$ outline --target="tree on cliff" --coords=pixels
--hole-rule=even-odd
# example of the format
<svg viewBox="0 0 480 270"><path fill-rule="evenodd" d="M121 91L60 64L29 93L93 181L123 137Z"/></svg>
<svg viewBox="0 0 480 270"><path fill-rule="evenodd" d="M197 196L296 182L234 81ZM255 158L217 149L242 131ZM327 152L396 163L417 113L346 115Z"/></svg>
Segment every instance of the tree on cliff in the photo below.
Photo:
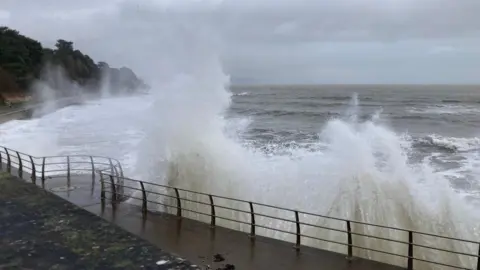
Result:
<svg viewBox="0 0 480 270"><path fill-rule="evenodd" d="M114 89L121 89L125 91L131 91L143 84L131 70L125 67L118 69L110 68L108 64L103 62L96 63L91 57L74 48L73 42L61 39L57 40L54 49L43 48L40 42L20 34L18 31L5 27L0 27L0 91L27 91L33 82L41 77L44 72L45 67L58 67L63 69L63 74L72 82L85 88L97 92L101 85L101 79L103 75L108 75L108 82ZM54 80L49 82L54 89L61 84L56 84Z"/></svg>
<svg viewBox="0 0 480 270"><path fill-rule="evenodd" d="M22 35L17 31L6 27L0 27L0 66L5 71L15 77L17 84L21 87L27 87L32 80L38 76L42 67L43 49L39 42Z"/></svg>

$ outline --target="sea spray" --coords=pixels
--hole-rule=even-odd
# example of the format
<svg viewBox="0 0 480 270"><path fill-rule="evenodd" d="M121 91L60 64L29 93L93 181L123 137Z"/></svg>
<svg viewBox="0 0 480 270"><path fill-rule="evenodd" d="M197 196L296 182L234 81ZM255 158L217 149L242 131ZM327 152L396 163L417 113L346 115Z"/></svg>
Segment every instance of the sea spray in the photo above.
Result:
<svg viewBox="0 0 480 270"><path fill-rule="evenodd" d="M334 119L326 123L320 134L320 140L326 149L316 152L295 153L301 157L279 156L268 156L249 148L241 147L239 142L226 136L222 129L223 125L206 125L217 130L191 130L187 133L177 133L189 137L189 142L183 136L181 142L168 144L169 154L161 161L168 165L156 173L162 176L161 183L200 192L211 193L299 209L329 216L423 232L436 233L446 236L468 239L476 235L477 217L467 215L471 210L450 187L448 179L434 172L427 159L413 164L407 155L412 149L408 137L399 135L385 127L372 121L358 122L358 102L354 96L345 119ZM407 245L357 235L353 237L355 245L407 256ZM414 243L475 254L476 246L454 241L416 235ZM446 263L468 266L475 260L422 248L416 248L414 257ZM352 224L353 233L370 235L401 241L408 241L408 233L371 226ZM356 248L354 255L404 266L406 259ZM303 234L334 241L345 242L345 234L306 226ZM182 193L183 198L202 202L206 205L187 202L182 206L196 212L209 213L208 197ZM282 230L295 232L294 224L269 218L257 217L257 224ZM345 228L345 223L302 215L302 222L333 228ZM303 244L345 253L346 248L335 244L304 238ZM249 223L249 215L219 208L216 215ZM289 234L258 228L257 234L294 242L294 237ZM258 213L288 219L293 218L291 213L264 208L257 209ZM225 220L218 219L218 225L248 232L249 226ZM218 204L247 211L247 205L224 200ZM207 222L211 219L207 216L185 211L183 216ZM421 269L439 269L435 264L415 263ZM175 200L160 200L174 206ZM219 122L218 115L212 115Z"/></svg>
<svg viewBox="0 0 480 270"><path fill-rule="evenodd" d="M361 121L358 98L352 98L346 117L329 120L319 132L319 139L310 143L314 149L288 148L279 150L290 154L266 154L260 149L245 145L236 134L245 132L247 119L233 122L223 114L230 104L227 75L223 73L217 52L216 38L202 20L179 19L151 7L146 13L128 11L128 20L106 19L100 28L105 28L106 43L96 45L107 53L122 48L122 56L132 54L132 60L153 87L149 96L104 100L89 103L82 107L64 109L42 118L45 122L40 125L33 120L10 123L0 126L2 143L36 155L59 154L96 154L121 158L125 165L127 175L147 181L198 191L297 209L330 216L474 240L478 240L478 212L473 209L451 188L449 180L431 164L428 158L418 161L410 158L413 143L408 136L396 133L381 123L382 116L380 112L367 121ZM443 252L416 247L413 252L416 257L474 268L474 260L460 255L448 255ZM414 243L476 254L478 246L449 240L440 240L415 234ZM406 255L407 245L354 235L352 242L356 245ZM406 241L408 236L406 232L352 224L353 232ZM346 234L302 225L304 234L330 240L346 243ZM354 255L405 266L406 259L354 248ZM300 215L302 222L345 230L345 222ZM292 223L259 216L256 224L293 232L295 228ZM302 244L345 253L347 247L322 241L303 238ZM257 234L294 242L295 236L258 227ZM294 218L292 213L256 206L255 212L290 219ZM250 215L217 208L217 215L248 222ZM217 225L249 232L249 225L217 219ZM215 199L216 204L249 211L248 206L223 199ZM182 207L207 213L211 208L186 201ZM184 217L209 222L210 217L183 210ZM188 195L181 191L182 197L209 203L205 196ZM441 269L441 267L416 262L415 269ZM176 201L153 195L150 199L174 205ZM49 142L39 146L56 145L48 149L38 149L38 136ZM175 214L175 208L161 209ZM270 148L275 149L283 146L272 144Z"/></svg>

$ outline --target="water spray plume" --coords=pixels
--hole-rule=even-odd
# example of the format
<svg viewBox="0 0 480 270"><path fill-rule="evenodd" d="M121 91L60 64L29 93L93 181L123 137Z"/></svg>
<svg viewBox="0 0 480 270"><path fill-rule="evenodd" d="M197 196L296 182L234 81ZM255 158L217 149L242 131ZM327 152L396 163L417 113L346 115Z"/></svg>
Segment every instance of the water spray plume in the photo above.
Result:
<svg viewBox="0 0 480 270"><path fill-rule="evenodd" d="M358 97L354 95L344 116L329 120L319 131L319 138L311 143L312 148L284 148L280 145L269 145L289 154L266 154L260 149L244 143L237 134L247 132L249 119L229 119L225 114L231 103L228 75L223 72L218 52L221 46L208 24L201 16L189 20L180 16L174 19L162 9L151 8L145 16L148 20L161 17L144 27L142 39L135 39L151 57L131 57L136 66L142 66L151 88L149 95L90 101L82 107L65 108L36 120L6 123L0 127L2 143L26 152L38 155L53 154L93 154L116 157L122 161L129 176L151 182L307 211L330 216L465 239L479 239L478 231L480 222L478 212L451 188L449 180L432 165L429 159L413 160L409 157L415 142L408 136L396 133L381 123L382 115L380 110L368 120L362 120ZM418 247L415 251L415 257L472 268L476 264L474 259ZM407 255L407 245L357 236L352 239L356 245L399 254ZM479 247L451 240L442 240L419 236L414 239L415 243L475 254ZM406 241L409 237L405 232L388 230L376 227L352 225L353 232ZM398 265L405 266L405 259L354 248L354 255ZM304 234L345 243L345 234L310 227L305 229ZM130 33L137 38L135 25L144 18L139 16L124 22L114 18L105 20L104 28L118 29L122 24L132 22L132 29L126 27L121 36ZM260 217L257 223L295 232L294 224ZM302 244L345 253L346 247L308 239ZM334 228L343 228L346 224L319 218L305 218L303 222ZM294 242L293 236L259 228L257 234ZM51 152L34 151L36 146L24 142L33 137L43 139ZM218 225L248 232L250 227L227 221L218 221ZM219 209L218 214L249 222L249 216ZM291 219L280 211L260 209L265 214ZM434 265L416 262L415 269L442 269ZM209 218L186 212L185 217L209 222ZM147 39L158 35L166 42L142 43ZM185 207L201 210L202 206L187 203ZM206 200L191 195L191 199ZM246 207L232 204L231 207Z"/></svg>

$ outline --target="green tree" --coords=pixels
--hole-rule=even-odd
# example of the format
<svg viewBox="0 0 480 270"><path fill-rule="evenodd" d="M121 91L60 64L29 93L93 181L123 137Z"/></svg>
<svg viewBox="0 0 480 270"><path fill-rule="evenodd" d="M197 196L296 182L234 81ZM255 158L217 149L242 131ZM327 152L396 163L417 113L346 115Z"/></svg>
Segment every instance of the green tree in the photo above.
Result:
<svg viewBox="0 0 480 270"><path fill-rule="evenodd" d="M33 81L39 78L42 73L42 69L49 66L59 67L63 70L68 79L76 84L87 86L92 89L99 89L101 82L101 76L104 74L110 74L110 84L115 88L121 89L125 88L132 89L143 84L131 70L125 68L119 69L110 68L108 64L104 62L98 62L98 64L89 56L74 48L73 42L62 39L58 39L53 49L49 48L43 48L40 42L32 39L21 34L16 30L3 26L0 29L0 70L2 74L0 77L0 86L4 85L0 92L7 88L10 89L19 89L28 90ZM64 87L63 83L54 81L59 78L50 78L48 81L54 89L55 86ZM66 91L59 88L58 91Z"/></svg>

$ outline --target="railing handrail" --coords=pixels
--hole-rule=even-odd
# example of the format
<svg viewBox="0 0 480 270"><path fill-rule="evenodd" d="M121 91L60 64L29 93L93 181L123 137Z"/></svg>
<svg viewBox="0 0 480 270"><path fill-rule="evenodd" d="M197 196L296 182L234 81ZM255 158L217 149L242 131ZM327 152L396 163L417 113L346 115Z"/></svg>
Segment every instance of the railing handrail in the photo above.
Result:
<svg viewBox="0 0 480 270"><path fill-rule="evenodd" d="M100 179L102 186L102 200L105 200L105 192L112 193L112 198L111 202L115 203L116 193L115 189L119 187L126 188L142 192L142 198L134 197L122 193L123 198L130 198L143 201L142 210L145 214L147 211L147 203L155 204L177 209L177 216L182 217L182 211L192 212L198 214L211 217L211 226L215 226L215 220L216 218L235 222L252 226L250 236L255 236L255 228L257 227L289 234L297 236L295 248L299 248L301 244L301 237L343 245L348 247L348 257L352 257L353 252L351 248L356 248L405 258L408 259L408 269L413 269L413 260L459 269L470 269L463 267L414 257L413 252L413 247L425 248L454 254L466 256L477 259L477 264L480 268L480 241L476 241L440 235L418 231L395 227L351 220L343 218L339 218L302 211L290 208L281 207L239 199L180 188L134 179L122 176L122 180L139 183L141 188L137 188L121 184L113 184L113 175L107 172L101 174ZM413 234L434 237L479 245L479 254L473 254L414 243L413 238ZM392 252L354 245L352 241L352 235L360 236L370 238L408 245L408 255L397 254ZM394 239L361 233L353 232L351 229L351 223L394 230L408 233L409 237L408 241ZM300 225L318 228L348 234L348 243L325 239L309 235L302 234ZM333 228L300 221L299 214L345 222L348 225L346 230ZM297 224L296 232L260 225L255 223L255 216L268 218ZM290 219L254 212L253 206L262 206L294 213L296 219ZM215 214L215 208L221 208L251 215L250 222L219 216ZM250 211L230 207L214 203L214 198L225 199L235 202L246 203L250 205ZM181 201L186 201L212 207L210 213L201 212L183 207ZM177 205L172 205L161 202L148 200L146 194L153 194L171 198L177 200ZM179 191L187 192L193 194L206 196L210 198L210 203L181 197L180 198ZM145 185L173 190L175 191L175 195L166 194L145 189ZM105 185L110 185L113 190L111 191L106 190ZM111 182L104 180L105 175Z"/></svg>
<svg viewBox="0 0 480 270"><path fill-rule="evenodd" d="M464 267L447 264L414 257L413 252L413 247L426 248L466 256L477 258L477 269L480 269L480 241L476 241L440 235L391 226L381 225L371 223L340 218L303 211L240 199L180 188L124 177L121 163L116 159L103 156L81 155L64 155L37 157L17 151L7 147L0 146L0 166L3 170L3 153L7 154L7 171L11 172L12 163L19 165L18 172L20 178L22 178L23 168L31 169L32 182L34 183L38 172L36 168L39 164L34 162L34 159L42 159L42 185L45 180L45 167L47 159L65 158L66 162L53 163L47 165L66 164L68 169L57 170L67 172L67 177L69 182L71 172L84 169L71 169L71 164L91 163L92 180L95 180L95 173L100 174L101 194L101 199L104 203L106 191L112 194L111 203L115 203L121 198L117 195L143 201L142 211L147 214L147 202L177 209L177 216L182 217L182 211L191 212L211 217L211 226L215 226L217 218L251 226L250 236L255 237L255 228L263 228L289 234L296 235L295 248L300 249L302 237L348 246L348 258L353 256L353 248L361 249L400 257L407 258L408 269L413 269L413 260L460 269L469 269ZM414 243L413 238L414 234L434 237L479 245L479 254L473 254L445 249ZM408 245L408 255L403 255L353 244L352 235L361 236ZM404 232L408 233L408 241L394 239L361 233L354 232L350 229L352 223ZM334 231L348 234L348 243L325 239L301 233L301 225ZM289 222L296 224L296 232L256 224L255 216L264 217ZM333 228L300 221L300 214L342 222L346 222L346 230ZM254 206L260 206L295 213L295 219L290 219L254 212ZM226 209L250 215L250 222L220 216L215 213L216 208ZM249 204L250 211L215 204L214 198ZM187 201L211 207L210 214L182 207L182 201ZM148 200L147 193L164 196L176 199L176 206L165 204L161 202ZM209 197L210 203L180 197L179 191ZM145 185L175 190L175 196L146 190ZM128 188L142 192L142 198L124 195L124 188ZM124 180L138 183L140 188L124 185ZM71 161L74 157L90 158L90 162L80 161ZM107 159L109 163L94 162L94 158ZM104 169L95 169L95 164L108 166ZM23 162L30 162L33 167L27 167ZM111 191L106 190L105 185L110 185ZM17 159L18 163L13 162L12 158ZM105 181L104 176L107 176L109 181ZM23 155L30 159L22 158Z"/></svg>
<svg viewBox="0 0 480 270"><path fill-rule="evenodd" d="M439 237L444 239L461 241L470 243L475 244L480 244L480 241L474 241L466 239L455 238L446 236L438 235L430 233L390 226L382 225L359 221L351 220L350 219L333 217L299 210L298 209L282 207L240 199L220 195L212 194L201 192L180 188L154 183L144 181L127 177L121 177L125 180L136 182L142 182L149 185L165 188L176 189L178 190L200 195L211 196L215 198L230 200L238 202L248 203L252 203L255 205L267 207L275 209L283 210L291 212L297 212L301 214L309 215L318 217L340 221L348 221L352 223L389 229L406 232L414 232L412 233L428 236ZM110 176L110 174L106 172L104 175Z"/></svg>
<svg viewBox="0 0 480 270"><path fill-rule="evenodd" d="M41 174L42 187L45 183L46 177L46 173L59 172L65 172L67 175L68 181L70 181L70 176L72 171L78 173L81 171L88 171L92 176L92 181L95 181L95 174L103 173L108 171L117 173L115 177L119 180L123 181L123 169L119 160L105 156L93 155L56 155L39 157L30 155L4 146L0 146L0 169L3 169L3 154L6 154L6 160L7 172L11 172L12 165L18 165L18 176L23 179L23 173L25 168L30 169L32 182L36 184L37 173ZM50 166L53 165L66 165L67 169L51 170L45 170L46 165ZM91 168L87 169L71 168L71 165L75 165L78 164L91 164ZM59 159L66 160L61 162L47 163L46 160ZM79 161L75 158L89 158L91 161ZM96 165L106 166L106 168L100 169L96 168ZM37 170L35 166L41 166L41 170ZM103 162L98 162L98 159L106 160ZM27 163L31 165L31 167L27 167ZM41 160L41 162L36 162L37 160Z"/></svg>
<svg viewBox="0 0 480 270"><path fill-rule="evenodd" d="M121 163L117 159L105 156L97 155L76 154L72 155L60 155L40 156L36 156L24 153L25 152L18 151L4 146L0 146L0 149L5 149L30 157L37 159L50 158L57 158L76 157L88 157L99 158L110 159L118 163Z"/></svg>

